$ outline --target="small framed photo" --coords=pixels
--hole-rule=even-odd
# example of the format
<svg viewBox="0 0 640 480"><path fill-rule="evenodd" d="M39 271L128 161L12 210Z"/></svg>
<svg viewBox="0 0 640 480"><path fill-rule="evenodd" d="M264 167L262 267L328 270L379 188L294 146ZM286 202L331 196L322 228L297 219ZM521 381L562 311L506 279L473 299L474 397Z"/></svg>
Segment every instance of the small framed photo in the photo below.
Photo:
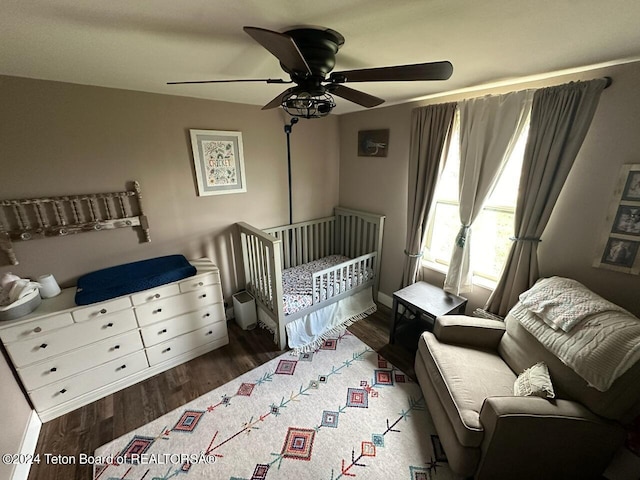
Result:
<svg viewBox="0 0 640 480"><path fill-rule="evenodd" d="M377 157L387 157L387 155L389 144L389 129L382 129L380 130L364 130L358 132L358 156Z"/></svg>
<svg viewBox="0 0 640 480"><path fill-rule="evenodd" d="M640 171L636 170L630 170L628 174L627 178L622 195L622 200L635 201L640 201Z"/></svg>
<svg viewBox="0 0 640 480"><path fill-rule="evenodd" d="M196 130L191 129L190 134L199 196L243 193L247 191L247 185L245 173L241 132L230 131Z"/></svg>
<svg viewBox="0 0 640 480"><path fill-rule="evenodd" d="M601 262L607 264L627 268L632 268L634 264L638 251L639 243L631 241L615 238L609 238L605 248Z"/></svg>
<svg viewBox="0 0 640 480"><path fill-rule="evenodd" d="M640 164L625 164L621 166L618 180L611 201L605 222L606 226L598 243L596 256L592 265L597 268L601 268L634 275L640 274L640 256L638 252L640 245Z"/></svg>
<svg viewBox="0 0 640 480"><path fill-rule="evenodd" d="M619 205L612 227L612 233L617 233L627 235L640 236L640 206Z"/></svg>

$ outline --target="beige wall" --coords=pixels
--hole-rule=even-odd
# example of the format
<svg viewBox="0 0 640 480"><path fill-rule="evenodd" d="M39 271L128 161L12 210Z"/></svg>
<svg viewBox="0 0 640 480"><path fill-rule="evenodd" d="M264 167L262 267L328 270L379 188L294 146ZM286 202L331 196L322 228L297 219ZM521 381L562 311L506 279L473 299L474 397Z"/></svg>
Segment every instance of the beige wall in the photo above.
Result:
<svg viewBox="0 0 640 480"><path fill-rule="evenodd" d="M340 201L343 206L386 215L381 268L380 291L389 295L399 288L401 282L402 264L403 258L396 253L403 253L406 227L407 195L410 116L411 107L401 105L339 116L340 138ZM357 139L359 130L385 129L389 128L389 145L387 157L357 157L358 148Z"/></svg>
<svg viewBox="0 0 640 480"><path fill-rule="evenodd" d="M0 125L0 199L115 191L123 189L127 181L137 179L141 182L145 209L150 223L151 243L138 243L139 234L131 228L15 243L14 248L20 262L19 266L4 266L6 259L0 259L0 274L8 271L32 277L51 272L63 286L73 285L79 275L101 268L166 254L183 253L189 258L208 256L220 266L226 298L242 287L235 275L234 252L230 237L233 223L243 220L262 228L288 223L287 167L284 117L278 110L262 111L255 106L9 77L0 77ZM299 121L291 135L294 221L330 215L338 199L338 122L335 116L320 120ZM201 197L197 195L188 129L234 130L242 131L248 193Z"/></svg>
<svg viewBox="0 0 640 480"><path fill-rule="evenodd" d="M637 314L640 314L640 277L591 267L601 235L605 227L604 221L618 176L620 165L627 163L639 163L640 136L636 133L640 120L640 93L636 87L640 78L640 63L632 63L544 81L445 97L344 115L340 117L340 203L345 206L370 209L387 215L382 263L381 291L389 295L400 286L406 228L409 132L411 111L415 106L451 101L488 94L559 84L574 80L595 78L607 75L613 77L613 85L604 91L589 133L563 190L543 237L539 252L541 275L561 275L576 278L597 292ZM357 134L359 130L390 128L389 152L387 158L357 157ZM481 307L491 291L476 287L470 296L470 308ZM443 275L428 270L429 281L436 283L443 281Z"/></svg>
<svg viewBox="0 0 640 480"><path fill-rule="evenodd" d="M15 380L8 364L3 355L0 352L0 405L2 405L2 435L0 435L0 453L4 454L9 453L18 453L22 444L31 412L31 408ZM5 479L10 479L14 469L14 465L5 465L3 461L0 465L0 478Z"/></svg>

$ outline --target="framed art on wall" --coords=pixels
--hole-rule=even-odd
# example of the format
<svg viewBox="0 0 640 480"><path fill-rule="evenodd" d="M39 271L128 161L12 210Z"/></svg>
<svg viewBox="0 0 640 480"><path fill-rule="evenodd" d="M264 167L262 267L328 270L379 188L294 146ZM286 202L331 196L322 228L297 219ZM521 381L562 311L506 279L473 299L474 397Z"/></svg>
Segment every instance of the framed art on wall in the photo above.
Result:
<svg viewBox="0 0 640 480"><path fill-rule="evenodd" d="M625 186L622 195L622 200L636 201L640 201L640 171L631 170L628 174L626 180Z"/></svg>
<svg viewBox="0 0 640 480"><path fill-rule="evenodd" d="M389 142L389 129L382 129L378 130L363 130L358 132L358 156L379 157L387 157Z"/></svg>
<svg viewBox="0 0 640 480"><path fill-rule="evenodd" d="M639 243L610 237L607 242L602 257L601 262L607 264L621 267L632 268L637 255Z"/></svg>
<svg viewBox="0 0 640 480"><path fill-rule="evenodd" d="M627 205L619 205L611 231L615 233L637 236L640 236L640 207Z"/></svg>
<svg viewBox="0 0 640 480"><path fill-rule="evenodd" d="M594 267L603 268L636 275L640 273L640 164L628 164L622 166L618 183L612 199L606 220L606 226L598 246L598 252L593 264Z"/></svg>
<svg viewBox="0 0 640 480"><path fill-rule="evenodd" d="M243 154L242 137L241 132L230 131L198 130L191 129L190 134L199 196L242 193L247 191Z"/></svg>

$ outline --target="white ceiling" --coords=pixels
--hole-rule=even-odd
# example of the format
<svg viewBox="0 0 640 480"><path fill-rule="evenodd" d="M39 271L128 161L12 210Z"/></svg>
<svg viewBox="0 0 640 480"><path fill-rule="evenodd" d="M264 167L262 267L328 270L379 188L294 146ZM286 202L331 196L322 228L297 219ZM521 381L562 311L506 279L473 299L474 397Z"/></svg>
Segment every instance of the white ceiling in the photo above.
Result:
<svg viewBox="0 0 640 480"><path fill-rule="evenodd" d="M357 83L349 85L396 104L423 96L580 67L640 58L640 1L634 0L294 0L0 0L0 74L263 105L279 94L288 85L232 84L167 86L166 81L239 78L285 78L275 58L241 30L246 25L282 31L295 26L318 25L339 31L347 40L338 54L336 70L449 60L454 64L454 75L446 82ZM335 114L363 109L339 98Z"/></svg>

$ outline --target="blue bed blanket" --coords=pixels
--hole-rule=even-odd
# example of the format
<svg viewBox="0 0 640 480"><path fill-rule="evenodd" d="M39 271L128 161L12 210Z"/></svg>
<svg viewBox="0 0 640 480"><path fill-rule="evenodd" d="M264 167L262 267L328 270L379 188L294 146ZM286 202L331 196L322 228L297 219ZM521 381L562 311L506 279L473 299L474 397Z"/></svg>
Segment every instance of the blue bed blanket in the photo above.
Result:
<svg viewBox="0 0 640 480"><path fill-rule="evenodd" d="M93 272L82 276L78 279L75 300L76 305L86 305L144 290L186 278L196 274L196 268L190 264L183 255L170 255L111 267Z"/></svg>

